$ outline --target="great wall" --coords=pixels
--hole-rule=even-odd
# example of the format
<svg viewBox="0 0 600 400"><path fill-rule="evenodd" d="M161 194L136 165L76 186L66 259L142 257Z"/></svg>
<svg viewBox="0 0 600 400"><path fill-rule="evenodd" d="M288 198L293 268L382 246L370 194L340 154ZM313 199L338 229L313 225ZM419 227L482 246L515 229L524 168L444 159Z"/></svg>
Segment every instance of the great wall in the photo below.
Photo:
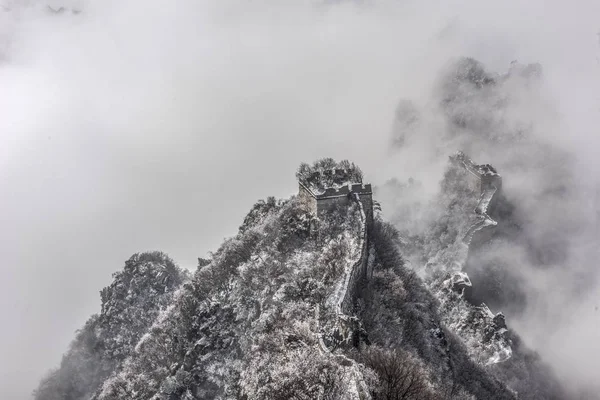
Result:
<svg viewBox="0 0 600 400"><path fill-rule="evenodd" d="M339 364L350 368L348 378L352 383L354 390L350 395L349 400L369 400L371 397L360 371L354 363L342 354L334 354L333 350L339 346L352 345L361 327L359 321L354 315L354 302L357 297L360 284L372 274L372 266L369 262L369 249L368 232L373 220L373 212L372 189L370 184L350 183L337 187L329 187L319 191L314 187L299 181L299 197L307 210L318 217L323 217L323 214L337 207L347 207L354 203L358 205L361 225L355 248L357 250L351 262L346 263L343 273L326 302L326 308L332 309L335 316L335 322L332 328L327 330L322 329L319 338L320 352L331 354ZM317 320L321 319L321 308L318 304L315 311ZM342 175L343 171L337 169L334 173Z"/></svg>
<svg viewBox="0 0 600 400"><path fill-rule="evenodd" d="M358 200L362 205L366 215L366 220L372 220L373 203L372 198L372 188L370 184L354 183L349 183L336 188L330 187L320 191L316 188L299 181L299 195L308 207L309 211L318 216L338 206L348 206L351 201Z"/></svg>
<svg viewBox="0 0 600 400"><path fill-rule="evenodd" d="M463 166L470 176L474 178L471 182L471 185L476 192L479 192L479 200L475 210L476 222L471 225L463 238L463 243L468 247L470 246L476 233L479 237L479 241L485 241L484 233L491 233L491 230L484 231L486 227L493 227L498 223L489 216L488 211L491 212L497 200L496 194L501 189L502 183L501 177L492 166L488 164L484 165L477 165L462 152L458 152L453 158L453 160Z"/></svg>
<svg viewBox="0 0 600 400"><path fill-rule="evenodd" d="M329 298L325 307L335 314L336 320L334 327L321 332L319 341L322 351L331 353L336 347L356 344L362 328L359 321L354 315L354 304L358 296L361 285L372 276L372 258L369 254L369 229L373 221L373 208L372 189L370 184L354 183L347 183L333 187L321 187L320 190L299 180L299 197L310 212L319 217L336 207L347 207L354 203L360 208L361 227L356 246L356 254L352 257ZM477 165L460 151L450 158L466 172L466 184L478 198L476 205L466 224L464 233L458 237L454 244L434 257L430 262L435 263L442 263L450 267L448 271L452 276L442 284L452 288L471 285L470 279L463 269L471 247L490 238L497 223L489 216L497 202L497 196L502 186L501 177L491 165ZM510 343L505 337L506 326L502 313L493 314L485 304L469 306L461 303L455 306L480 316L491 329L483 340L479 355L472 355L486 365L506 361L512 354ZM447 319L446 323L458 332L462 329L455 322ZM321 314L321 309L317 308L316 313Z"/></svg>
<svg viewBox="0 0 600 400"><path fill-rule="evenodd" d="M347 207L353 202L357 204L360 210L361 228L357 246L361 253L356 255L356 260L347 265L342 277L329 300L335 310L337 317L338 325L334 332L327 340L331 346L336 346L342 342L347 343L355 336L358 323L353 315L354 302L357 297L361 282L370 278L371 273L369 261L368 231L373 221L373 209L372 188L370 184L346 182L347 171L339 169L314 173L308 178L313 184L299 180L299 196L309 211L318 217L322 217L324 213L338 207ZM343 182L335 187L323 187L321 178L325 180Z"/></svg>
<svg viewBox="0 0 600 400"><path fill-rule="evenodd" d="M348 183L335 187L330 187L319 190L312 186L299 181L299 196L308 211L319 217L331 210L338 207L347 207L352 203L357 204L360 214L361 226L356 248L360 251L354 256L354 260L348 263L328 302L335 311L337 322L334 332L327 333L323 339L325 347L335 347L341 344L351 341L355 333L357 321L353 314L354 301L362 281L370 278L368 247L368 231L373 219L373 211L372 188L370 184L354 183ZM336 170L338 176L342 173Z"/></svg>
<svg viewBox="0 0 600 400"><path fill-rule="evenodd" d="M491 239L497 222L489 216L498 202L498 195L502 187L502 178L490 164L478 165L460 151L450 157L451 161L465 169L467 179L465 183L479 199L472 213L468 218L466 233L458 237L455 243L442 251L434 257L432 264L442 262L449 267L450 278L444 281L441 285L462 294L464 289L472 285L467 273L463 270L470 252L474 247ZM479 305L470 304L464 298L459 302L450 307L455 309L457 315L471 315L482 322L481 326L487 327L481 332L470 331L476 338L472 356L487 366L508 360L512 355L511 341L506 335L507 330L504 315L500 312L495 314L483 303ZM463 330L465 328L464 321L448 317L444 322L456 332L466 334ZM445 315L453 315L456 313L449 312Z"/></svg>

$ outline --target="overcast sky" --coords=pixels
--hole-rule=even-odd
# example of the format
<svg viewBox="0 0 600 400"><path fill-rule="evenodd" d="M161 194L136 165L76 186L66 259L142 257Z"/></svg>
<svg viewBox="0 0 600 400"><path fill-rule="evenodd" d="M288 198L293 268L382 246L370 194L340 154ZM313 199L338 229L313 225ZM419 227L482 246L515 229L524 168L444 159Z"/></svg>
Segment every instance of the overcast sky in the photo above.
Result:
<svg viewBox="0 0 600 400"><path fill-rule="evenodd" d="M321 157L347 158L360 164L368 180L378 184L391 176L427 178L418 167L418 153L390 160L387 146L395 108L400 97L419 98L429 94L437 72L452 56L474 56L493 70L505 71L512 60L542 63L550 84L550 94L570 130L555 140L575 149L586 168L598 171L594 155L600 106L598 34L600 26L600 2L592 0L564 1L326 1L181 1L131 0L26 2L0 0L7 8L0 8L0 280L0 316L0 398L26 400L43 373L58 363L74 333L92 313L99 311L99 292L133 252L158 249L167 252L183 267L194 268L197 258L216 248L224 237L233 234L252 203L269 195L286 197L297 190L294 172L299 163ZM79 14L49 14L46 4L78 8Z"/></svg>

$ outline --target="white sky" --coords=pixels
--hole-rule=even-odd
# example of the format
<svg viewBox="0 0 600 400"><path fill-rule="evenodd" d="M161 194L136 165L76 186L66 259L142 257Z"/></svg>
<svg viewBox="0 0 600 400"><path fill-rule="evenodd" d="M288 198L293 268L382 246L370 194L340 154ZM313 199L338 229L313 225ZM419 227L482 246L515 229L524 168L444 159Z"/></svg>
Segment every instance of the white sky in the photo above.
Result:
<svg viewBox="0 0 600 400"><path fill-rule="evenodd" d="M598 128L598 35L600 28L600 1L370 1L352 2L252 1L203 1L110 0L79 2L80 15L49 15L41 2L13 3L11 12L0 12L0 281L3 285L0 294L0 398L26 400L44 372L58 363L76 329L99 307L99 290L110 282L111 276L133 252L158 249L169 253L181 266L194 268L197 257L218 246L224 236L233 234L255 200L271 195L286 197L296 190L294 172L299 162L326 156L355 160L375 184L395 175L401 177L424 175L415 159L388 160L386 146L397 100L402 97L419 98L428 95L436 72L452 57L466 55L479 59L491 69L505 71L512 60L542 63L570 132L556 139L577 150L584 165L598 173L595 158ZM51 0L53 7L72 4Z"/></svg>

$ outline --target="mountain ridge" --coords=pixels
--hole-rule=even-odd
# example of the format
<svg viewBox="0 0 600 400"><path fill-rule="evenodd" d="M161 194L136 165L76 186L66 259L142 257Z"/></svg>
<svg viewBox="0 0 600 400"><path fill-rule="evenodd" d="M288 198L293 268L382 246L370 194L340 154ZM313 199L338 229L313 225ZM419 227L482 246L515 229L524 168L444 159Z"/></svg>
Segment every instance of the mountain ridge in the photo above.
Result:
<svg viewBox="0 0 600 400"><path fill-rule="evenodd" d="M254 204L236 235L228 239L207 259L199 259L199 266L192 276L185 275L164 253L135 254L110 286L102 291L101 315L90 318L66 354L61 367L46 378L35 393L36 400L70 399L79 400L153 399L157 400L226 399L533 399L545 390L541 384L513 376L509 386L502 382L516 368L506 369L507 360L524 368L538 368L538 364L526 363L521 353L505 358L514 336L505 326L504 319L480 306L469 305L452 279L455 268L452 246L440 247L427 268L429 274L421 279L406 261L400 251L411 251L400 240L399 231L379 216L369 220L362 200L351 192L336 205L320 208L318 215L301 195L285 200L268 199ZM461 222L454 228L455 247L460 246L461 262L466 261L464 233L472 224L470 214L475 214L475 224L487 215L481 197L465 179L469 173L466 165L451 161L442 184L449 209ZM115 354L96 344L98 337L110 338L120 352ZM101 374L93 369L97 359L106 359L109 354L114 362ZM82 380L68 366L78 364L91 378ZM126 324L135 324L143 313L147 317L137 329ZM93 356L84 358L73 355L82 349ZM91 346L82 342L80 336L93 338ZM110 323L122 313L131 317ZM529 385L529 392L515 391ZM326 158L324 164L335 165L334 161ZM312 166L323 165L323 159Z"/></svg>

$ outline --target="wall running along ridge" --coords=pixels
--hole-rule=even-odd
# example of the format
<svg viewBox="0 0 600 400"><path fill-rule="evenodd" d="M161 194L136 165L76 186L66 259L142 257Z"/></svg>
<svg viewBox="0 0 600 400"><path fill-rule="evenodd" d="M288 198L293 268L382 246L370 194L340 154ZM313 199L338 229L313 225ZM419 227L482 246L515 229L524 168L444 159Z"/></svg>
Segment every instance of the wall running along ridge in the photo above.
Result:
<svg viewBox="0 0 600 400"><path fill-rule="evenodd" d="M344 283L334 294L336 313L342 321L349 323L352 318L354 300L356 299L358 290L362 281L369 278L372 271L368 271L369 262L368 247L368 229L373 221L373 211L372 188L370 184L350 184L337 188L327 188L320 193L316 193L301 182L299 182L299 196L306 205L309 211L319 216L335 207L347 207L354 201L359 207L362 225L359 239L361 251L358 261L345 271ZM346 340L350 340L351 335L342 335Z"/></svg>
<svg viewBox="0 0 600 400"><path fill-rule="evenodd" d="M487 214L493 210L497 202L497 196L502 186L501 177L490 164L482 165L477 165L460 151L450 158L465 169L469 178L468 184L475 193L479 193L479 200L474 210L475 220L469 227L460 241L450 248L445 250L446 255L442 254L436 255L437 261L448 260L448 254L452 260L452 277L445 281L444 285L460 290L471 285L468 275L462 270L471 247L476 243L482 243L490 239L497 222ZM490 365L505 361L512 357L511 341L505 336L506 328L504 316L501 312L494 315L483 302L480 306L474 306L472 311L474 316L486 322L492 329L486 334L487 338L482 349L487 355L487 359L483 364ZM462 322L447 320L447 324L460 331L464 328ZM463 306L457 305L461 312L468 311Z"/></svg>
<svg viewBox="0 0 600 400"><path fill-rule="evenodd" d="M360 328L358 319L353 316L354 301L357 297L361 283L370 278L369 264L368 239L368 230L373 220L373 212L372 189L370 184L350 184L337 188L327 188L320 193L316 193L301 182L299 182L299 196L309 212L321 216L335 207L349 207L352 202L356 203L360 209L361 227L358 240L360 252L355 262L347 264L343 277L328 300L333 307L337 318L337 323L333 333L326 334L321 343L326 347L325 342L329 342L330 347L350 344L356 337Z"/></svg>
<svg viewBox="0 0 600 400"><path fill-rule="evenodd" d="M475 178L473 183L476 189L480 194L480 198L475 210L477 221L471 225L463 238L463 242L468 246L470 246L476 234L478 241L483 241L491 235L492 230L484 228L496 226L497 222L491 218L488 214L495 205L496 201L495 195L501 188L502 182L501 177L490 165L476 165L467 157L461 152L457 152L454 159L464 167L470 175Z"/></svg>
<svg viewBox="0 0 600 400"><path fill-rule="evenodd" d="M352 391L347 393L349 400L371 400L368 388L356 363L342 354L333 354L332 350L341 345L349 345L361 329L359 321L353 314L354 301L361 284L365 279L369 279L372 272L369 261L368 246L368 225L372 220L372 201L370 185L352 185L352 187L361 188L361 193L350 192L348 186L339 190L334 190L339 195L331 196L332 192L327 190L328 196L317 197L310 190L300 183L299 195L310 211L317 215L336 206L349 206L351 201L356 202L360 210L361 226L358 239L358 245L360 252L356 261L347 264L340 282L327 302L333 305L335 314L336 322L332 332L321 332L319 336L320 352L330 354L340 365L348 367L347 378L351 383ZM320 308L318 304L315 311L317 321L320 321ZM365 203L371 208L365 212Z"/></svg>

